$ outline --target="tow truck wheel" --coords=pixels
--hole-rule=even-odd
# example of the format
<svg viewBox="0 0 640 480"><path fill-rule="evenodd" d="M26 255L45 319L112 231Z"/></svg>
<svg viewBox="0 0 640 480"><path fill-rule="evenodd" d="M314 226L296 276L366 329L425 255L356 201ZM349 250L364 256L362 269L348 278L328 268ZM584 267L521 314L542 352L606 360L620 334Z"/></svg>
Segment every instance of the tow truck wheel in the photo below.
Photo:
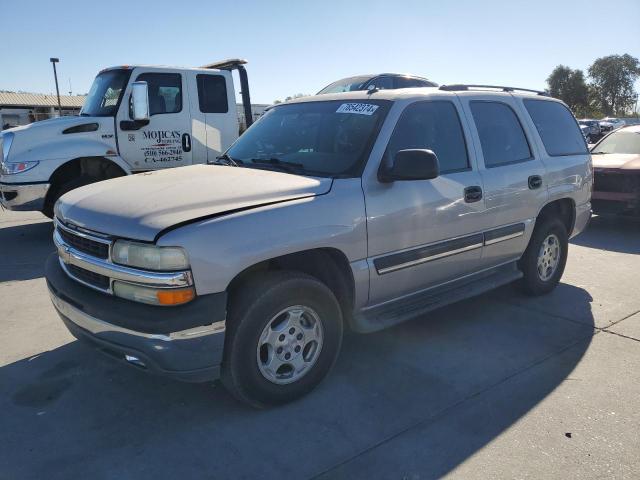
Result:
<svg viewBox="0 0 640 480"><path fill-rule="evenodd" d="M342 314L338 301L327 286L313 277L302 273L286 271L268 273L243 285L236 294L231 295L222 369L222 380L227 389L239 400L258 408L290 402L306 394L319 384L334 364L340 349L343 332Z"/></svg>
<svg viewBox="0 0 640 480"><path fill-rule="evenodd" d="M53 210L56 202L61 196L70 191L83 186L96 182L98 180L88 176L80 176L60 185L52 185L51 190L50 191L42 213L49 218L53 218L54 214Z"/></svg>

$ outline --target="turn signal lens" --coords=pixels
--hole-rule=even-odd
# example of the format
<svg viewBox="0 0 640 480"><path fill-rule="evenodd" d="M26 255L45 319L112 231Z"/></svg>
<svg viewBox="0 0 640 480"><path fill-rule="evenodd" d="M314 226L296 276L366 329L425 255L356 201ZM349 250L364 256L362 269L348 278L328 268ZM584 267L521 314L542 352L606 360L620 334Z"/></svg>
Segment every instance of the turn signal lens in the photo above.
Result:
<svg viewBox="0 0 640 480"><path fill-rule="evenodd" d="M194 299L195 294L192 288L186 288L188 289L166 290L159 290L156 294L158 301L160 305L177 305L181 304L186 303Z"/></svg>
<svg viewBox="0 0 640 480"><path fill-rule="evenodd" d="M169 306L187 303L195 298L195 292L193 288L167 289L159 289L117 281L113 283L113 291L116 296L130 300L154 305Z"/></svg>

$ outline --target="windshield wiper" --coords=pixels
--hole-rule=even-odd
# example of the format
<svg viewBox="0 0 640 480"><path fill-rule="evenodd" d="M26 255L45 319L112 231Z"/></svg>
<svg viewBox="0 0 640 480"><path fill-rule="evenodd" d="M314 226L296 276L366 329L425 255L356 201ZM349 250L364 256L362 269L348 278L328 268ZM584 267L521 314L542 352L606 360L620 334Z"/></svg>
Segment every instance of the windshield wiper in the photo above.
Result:
<svg viewBox="0 0 640 480"><path fill-rule="evenodd" d="M300 163L290 162L281 160L277 158L267 158L269 159L261 158L255 158L250 160L254 163L273 166L281 170L294 173L298 172L301 168L304 169L304 165Z"/></svg>
<svg viewBox="0 0 640 480"><path fill-rule="evenodd" d="M216 157L216 161L212 162L214 164L230 166L238 167L239 166L244 163L240 160L236 160L231 157L227 154L226 153Z"/></svg>

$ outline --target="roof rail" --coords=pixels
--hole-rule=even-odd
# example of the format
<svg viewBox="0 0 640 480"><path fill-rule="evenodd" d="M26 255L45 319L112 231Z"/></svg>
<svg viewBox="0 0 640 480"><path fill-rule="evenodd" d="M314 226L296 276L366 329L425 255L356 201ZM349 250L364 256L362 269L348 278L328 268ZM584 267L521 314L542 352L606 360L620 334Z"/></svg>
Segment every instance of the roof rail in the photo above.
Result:
<svg viewBox="0 0 640 480"><path fill-rule="evenodd" d="M520 91L534 93L538 95L545 96L549 96L548 92L524 88L503 86L489 85L460 84L452 84L450 85L443 85L439 87L440 90L449 91L465 91L473 89L489 89L500 90L506 92Z"/></svg>

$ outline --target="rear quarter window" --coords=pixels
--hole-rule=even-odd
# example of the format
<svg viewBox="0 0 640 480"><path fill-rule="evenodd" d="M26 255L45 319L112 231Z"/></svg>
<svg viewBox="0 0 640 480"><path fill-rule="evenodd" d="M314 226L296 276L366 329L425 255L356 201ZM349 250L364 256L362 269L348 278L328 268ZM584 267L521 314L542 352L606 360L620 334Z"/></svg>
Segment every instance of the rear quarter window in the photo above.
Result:
<svg viewBox="0 0 640 480"><path fill-rule="evenodd" d="M532 119L541 138L548 155L553 156L563 156L583 154L587 154L587 145L574 117L567 107L560 103L550 101L525 99L524 105Z"/></svg>

